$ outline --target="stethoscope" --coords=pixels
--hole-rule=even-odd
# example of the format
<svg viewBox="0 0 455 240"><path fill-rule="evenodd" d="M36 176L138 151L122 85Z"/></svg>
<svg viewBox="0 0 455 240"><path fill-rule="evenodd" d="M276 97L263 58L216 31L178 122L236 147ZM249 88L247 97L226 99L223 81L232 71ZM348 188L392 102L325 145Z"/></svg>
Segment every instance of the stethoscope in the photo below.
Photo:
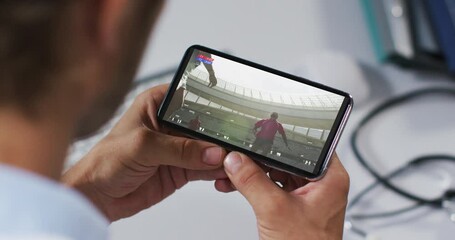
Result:
<svg viewBox="0 0 455 240"><path fill-rule="evenodd" d="M393 184L390 180L405 173L408 173L414 169L421 168L429 163L438 162L446 162L455 163L455 156L435 154L418 157L410 161L401 167L386 175L382 176L367 162L365 157L361 153L357 144L360 132L370 121L382 113L392 108L414 100L418 98L430 95L446 95L455 96L455 89L445 88L431 88L415 91L392 98L376 107L363 118L355 129L351 137L351 145L354 153L357 159L364 168L374 177L376 181L365 188L356 195L350 202L347 209L350 210L368 193L378 186L382 186L402 197L410 200L415 203L411 206L391 211L371 214L358 214L348 215L345 224L345 228L366 238L371 239L367 232L358 227L354 224L356 220L361 220L383 218L398 215L418 208L423 206L427 206L437 209L444 209L449 213L449 217L451 221L455 222L455 189L448 189L443 194L436 198L430 199L424 198L414 194L407 190Z"/></svg>

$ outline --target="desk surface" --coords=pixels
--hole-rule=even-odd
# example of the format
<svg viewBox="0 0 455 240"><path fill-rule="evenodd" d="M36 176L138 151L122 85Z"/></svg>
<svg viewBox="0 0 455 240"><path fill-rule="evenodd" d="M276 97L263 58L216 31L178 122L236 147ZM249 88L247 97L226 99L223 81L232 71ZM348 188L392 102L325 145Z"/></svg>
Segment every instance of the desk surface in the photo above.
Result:
<svg viewBox="0 0 455 240"><path fill-rule="evenodd" d="M302 59L305 54L316 54L321 51L336 51L346 53L359 61L367 70L367 78L374 81L370 86L371 96L366 100L357 104L338 148L339 155L351 176L351 196L374 180L356 163L348 142L353 127L365 113L386 97L416 89L434 85L455 86L454 82L448 82L444 77L401 70L391 66L379 66L375 61L360 7L357 0L329 0L249 1L236 0L226 1L213 1L203 0L183 1L169 0L151 39L151 43L144 57L139 76L143 76L177 64L187 47L195 43L227 51L247 59L282 70L292 72L302 66ZM254 215L244 199L237 193L224 194L216 192L212 183L199 182L188 185L163 202L133 217L111 224L112 239L257 239ZM362 150L379 170L384 173L399 166L414 156L432 152L455 154L453 139L455 135L455 111L451 111L455 99L434 98L420 101L402 110L394 110L375 121L366 131L361 144ZM381 239L447 239L455 234L455 226L449 221L446 212L422 209L397 217L361 223L357 226L376 235ZM361 205L355 211L375 212L411 204L379 188L366 199L375 200ZM454 186L455 172L453 168L435 172L435 181L405 181L404 185L431 189ZM344 239L362 239L348 231Z"/></svg>

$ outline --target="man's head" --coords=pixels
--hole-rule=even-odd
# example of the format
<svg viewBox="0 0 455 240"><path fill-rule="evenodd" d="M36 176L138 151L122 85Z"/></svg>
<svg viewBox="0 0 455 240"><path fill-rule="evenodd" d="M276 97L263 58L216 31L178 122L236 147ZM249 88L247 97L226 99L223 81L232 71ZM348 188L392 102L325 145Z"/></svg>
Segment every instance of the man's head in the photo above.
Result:
<svg viewBox="0 0 455 240"><path fill-rule="evenodd" d="M278 118L278 113L274 112L273 112L270 117L275 120L279 119Z"/></svg>
<svg viewBox="0 0 455 240"><path fill-rule="evenodd" d="M151 29L162 6L163 0L4 0L0 0L0 109L10 108L17 109L31 119L45 118L53 113L66 114L74 118L77 128L74 135L86 135L94 131L108 119L120 103L128 90L135 73Z"/></svg>

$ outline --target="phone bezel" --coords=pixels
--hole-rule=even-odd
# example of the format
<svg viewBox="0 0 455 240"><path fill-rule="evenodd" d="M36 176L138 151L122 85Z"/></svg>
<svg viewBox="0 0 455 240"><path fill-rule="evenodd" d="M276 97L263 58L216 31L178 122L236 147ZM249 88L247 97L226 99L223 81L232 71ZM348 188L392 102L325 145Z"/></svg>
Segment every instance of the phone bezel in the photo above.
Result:
<svg viewBox="0 0 455 240"><path fill-rule="evenodd" d="M198 139L214 143L230 151L237 151L248 155L253 159L271 167L311 180L316 180L322 177L327 169L331 158L351 111L353 104L352 96L347 93L301 77L296 76L274 69L243 59L212 49L198 45L193 45L187 49L182 59L178 69L171 83L163 101L158 111L157 116L158 121L163 125L177 130L192 138ZM199 50L249 66L255 68L304 84L331 92L343 96L344 99L334 123L325 143L313 172L308 171L289 165L283 163L276 160L234 145L195 131L189 129L165 120L164 117L175 91L180 82L192 54L194 50Z"/></svg>

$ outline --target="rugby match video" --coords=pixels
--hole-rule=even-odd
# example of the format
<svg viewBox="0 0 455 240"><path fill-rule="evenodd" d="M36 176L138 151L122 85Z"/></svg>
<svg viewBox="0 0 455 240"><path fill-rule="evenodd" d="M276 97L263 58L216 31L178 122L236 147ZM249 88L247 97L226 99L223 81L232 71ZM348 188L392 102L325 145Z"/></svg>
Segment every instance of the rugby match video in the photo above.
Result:
<svg viewBox="0 0 455 240"><path fill-rule="evenodd" d="M265 156L286 164L309 172L313 172L343 102L344 96L320 89L209 53L195 49L187 63L185 70L164 115L164 120Z"/></svg>

